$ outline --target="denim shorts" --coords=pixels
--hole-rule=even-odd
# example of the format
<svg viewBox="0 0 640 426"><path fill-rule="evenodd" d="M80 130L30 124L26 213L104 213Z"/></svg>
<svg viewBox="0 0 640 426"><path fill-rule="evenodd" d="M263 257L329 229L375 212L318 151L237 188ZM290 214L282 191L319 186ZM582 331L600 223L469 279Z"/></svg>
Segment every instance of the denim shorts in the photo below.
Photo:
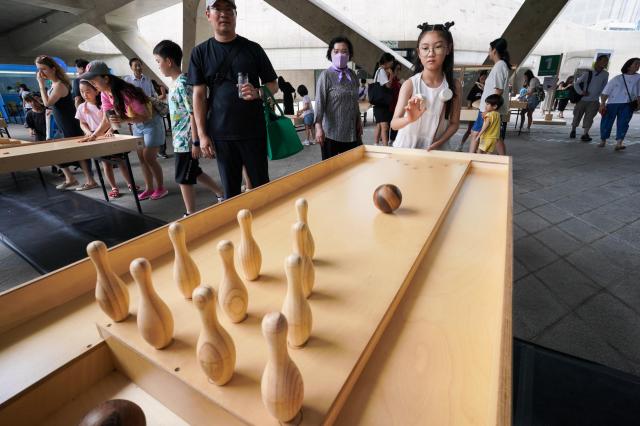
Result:
<svg viewBox="0 0 640 426"><path fill-rule="evenodd" d="M529 96L527 100L527 107L528 111L533 111L536 109L540 102L536 96L535 95L533 96Z"/></svg>
<svg viewBox="0 0 640 426"><path fill-rule="evenodd" d="M484 120L483 119L482 112L479 111L478 114L477 118L472 128L472 131L476 132L480 132L482 129L483 124Z"/></svg>
<svg viewBox="0 0 640 426"><path fill-rule="evenodd" d="M314 113L312 113L305 115L303 118L304 124L307 126L312 126L314 123Z"/></svg>
<svg viewBox="0 0 640 426"><path fill-rule="evenodd" d="M163 121L161 116L154 113L152 119L143 123L134 123L132 126L132 130L133 136L142 137L144 138L144 144L145 148L158 147L165 145L165 134Z"/></svg>

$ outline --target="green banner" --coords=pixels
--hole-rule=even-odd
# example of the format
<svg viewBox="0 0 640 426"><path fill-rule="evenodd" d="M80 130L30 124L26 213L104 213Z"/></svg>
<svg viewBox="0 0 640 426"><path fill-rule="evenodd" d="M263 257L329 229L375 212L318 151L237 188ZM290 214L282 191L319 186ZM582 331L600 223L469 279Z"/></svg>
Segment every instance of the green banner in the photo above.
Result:
<svg viewBox="0 0 640 426"><path fill-rule="evenodd" d="M551 55L547 56L541 56L540 61L539 69L537 75L540 76L554 76L558 74L561 59L561 55Z"/></svg>

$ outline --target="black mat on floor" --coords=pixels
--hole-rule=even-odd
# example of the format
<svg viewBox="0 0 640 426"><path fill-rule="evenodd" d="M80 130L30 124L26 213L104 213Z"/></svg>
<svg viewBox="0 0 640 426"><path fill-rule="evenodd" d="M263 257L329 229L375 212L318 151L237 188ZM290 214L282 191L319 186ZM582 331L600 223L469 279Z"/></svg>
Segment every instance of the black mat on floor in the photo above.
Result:
<svg viewBox="0 0 640 426"><path fill-rule="evenodd" d="M104 241L108 248L163 225L163 221L139 214L133 210L129 210L69 191L58 191L48 183L46 189L37 178L37 173L19 173L16 182L5 174L0 181L0 239L41 273L51 272L87 256L86 245L96 239Z"/></svg>
<svg viewBox="0 0 640 426"><path fill-rule="evenodd" d="M513 423L518 426L591 425L640 425L640 378L607 367L543 348L514 338Z"/></svg>

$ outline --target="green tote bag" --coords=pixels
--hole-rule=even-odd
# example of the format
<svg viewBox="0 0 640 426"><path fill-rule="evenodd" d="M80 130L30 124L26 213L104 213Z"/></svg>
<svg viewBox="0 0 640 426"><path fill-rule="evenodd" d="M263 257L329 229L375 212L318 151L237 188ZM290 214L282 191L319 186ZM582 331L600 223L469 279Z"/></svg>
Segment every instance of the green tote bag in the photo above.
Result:
<svg viewBox="0 0 640 426"><path fill-rule="evenodd" d="M271 160L283 159L291 156L301 151L303 147L292 122L289 118L285 116L282 110L267 87L263 85L262 89L264 94L263 105L267 134L267 140L268 158ZM278 115L272 110L271 105L275 105L281 115Z"/></svg>

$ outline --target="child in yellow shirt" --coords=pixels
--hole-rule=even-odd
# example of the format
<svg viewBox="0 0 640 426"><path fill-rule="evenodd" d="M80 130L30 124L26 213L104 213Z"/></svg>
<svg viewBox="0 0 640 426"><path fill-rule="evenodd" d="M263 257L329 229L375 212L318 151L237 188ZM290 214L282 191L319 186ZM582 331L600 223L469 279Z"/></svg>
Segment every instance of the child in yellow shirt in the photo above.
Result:
<svg viewBox="0 0 640 426"><path fill-rule="evenodd" d="M483 115L483 125L481 130L476 137L476 139L480 138L479 151L481 153L492 153L495 148L496 142L500 137L500 132L501 120L500 113L496 110L499 110L503 103L503 99L501 95L494 94L487 97L485 101L485 112Z"/></svg>

